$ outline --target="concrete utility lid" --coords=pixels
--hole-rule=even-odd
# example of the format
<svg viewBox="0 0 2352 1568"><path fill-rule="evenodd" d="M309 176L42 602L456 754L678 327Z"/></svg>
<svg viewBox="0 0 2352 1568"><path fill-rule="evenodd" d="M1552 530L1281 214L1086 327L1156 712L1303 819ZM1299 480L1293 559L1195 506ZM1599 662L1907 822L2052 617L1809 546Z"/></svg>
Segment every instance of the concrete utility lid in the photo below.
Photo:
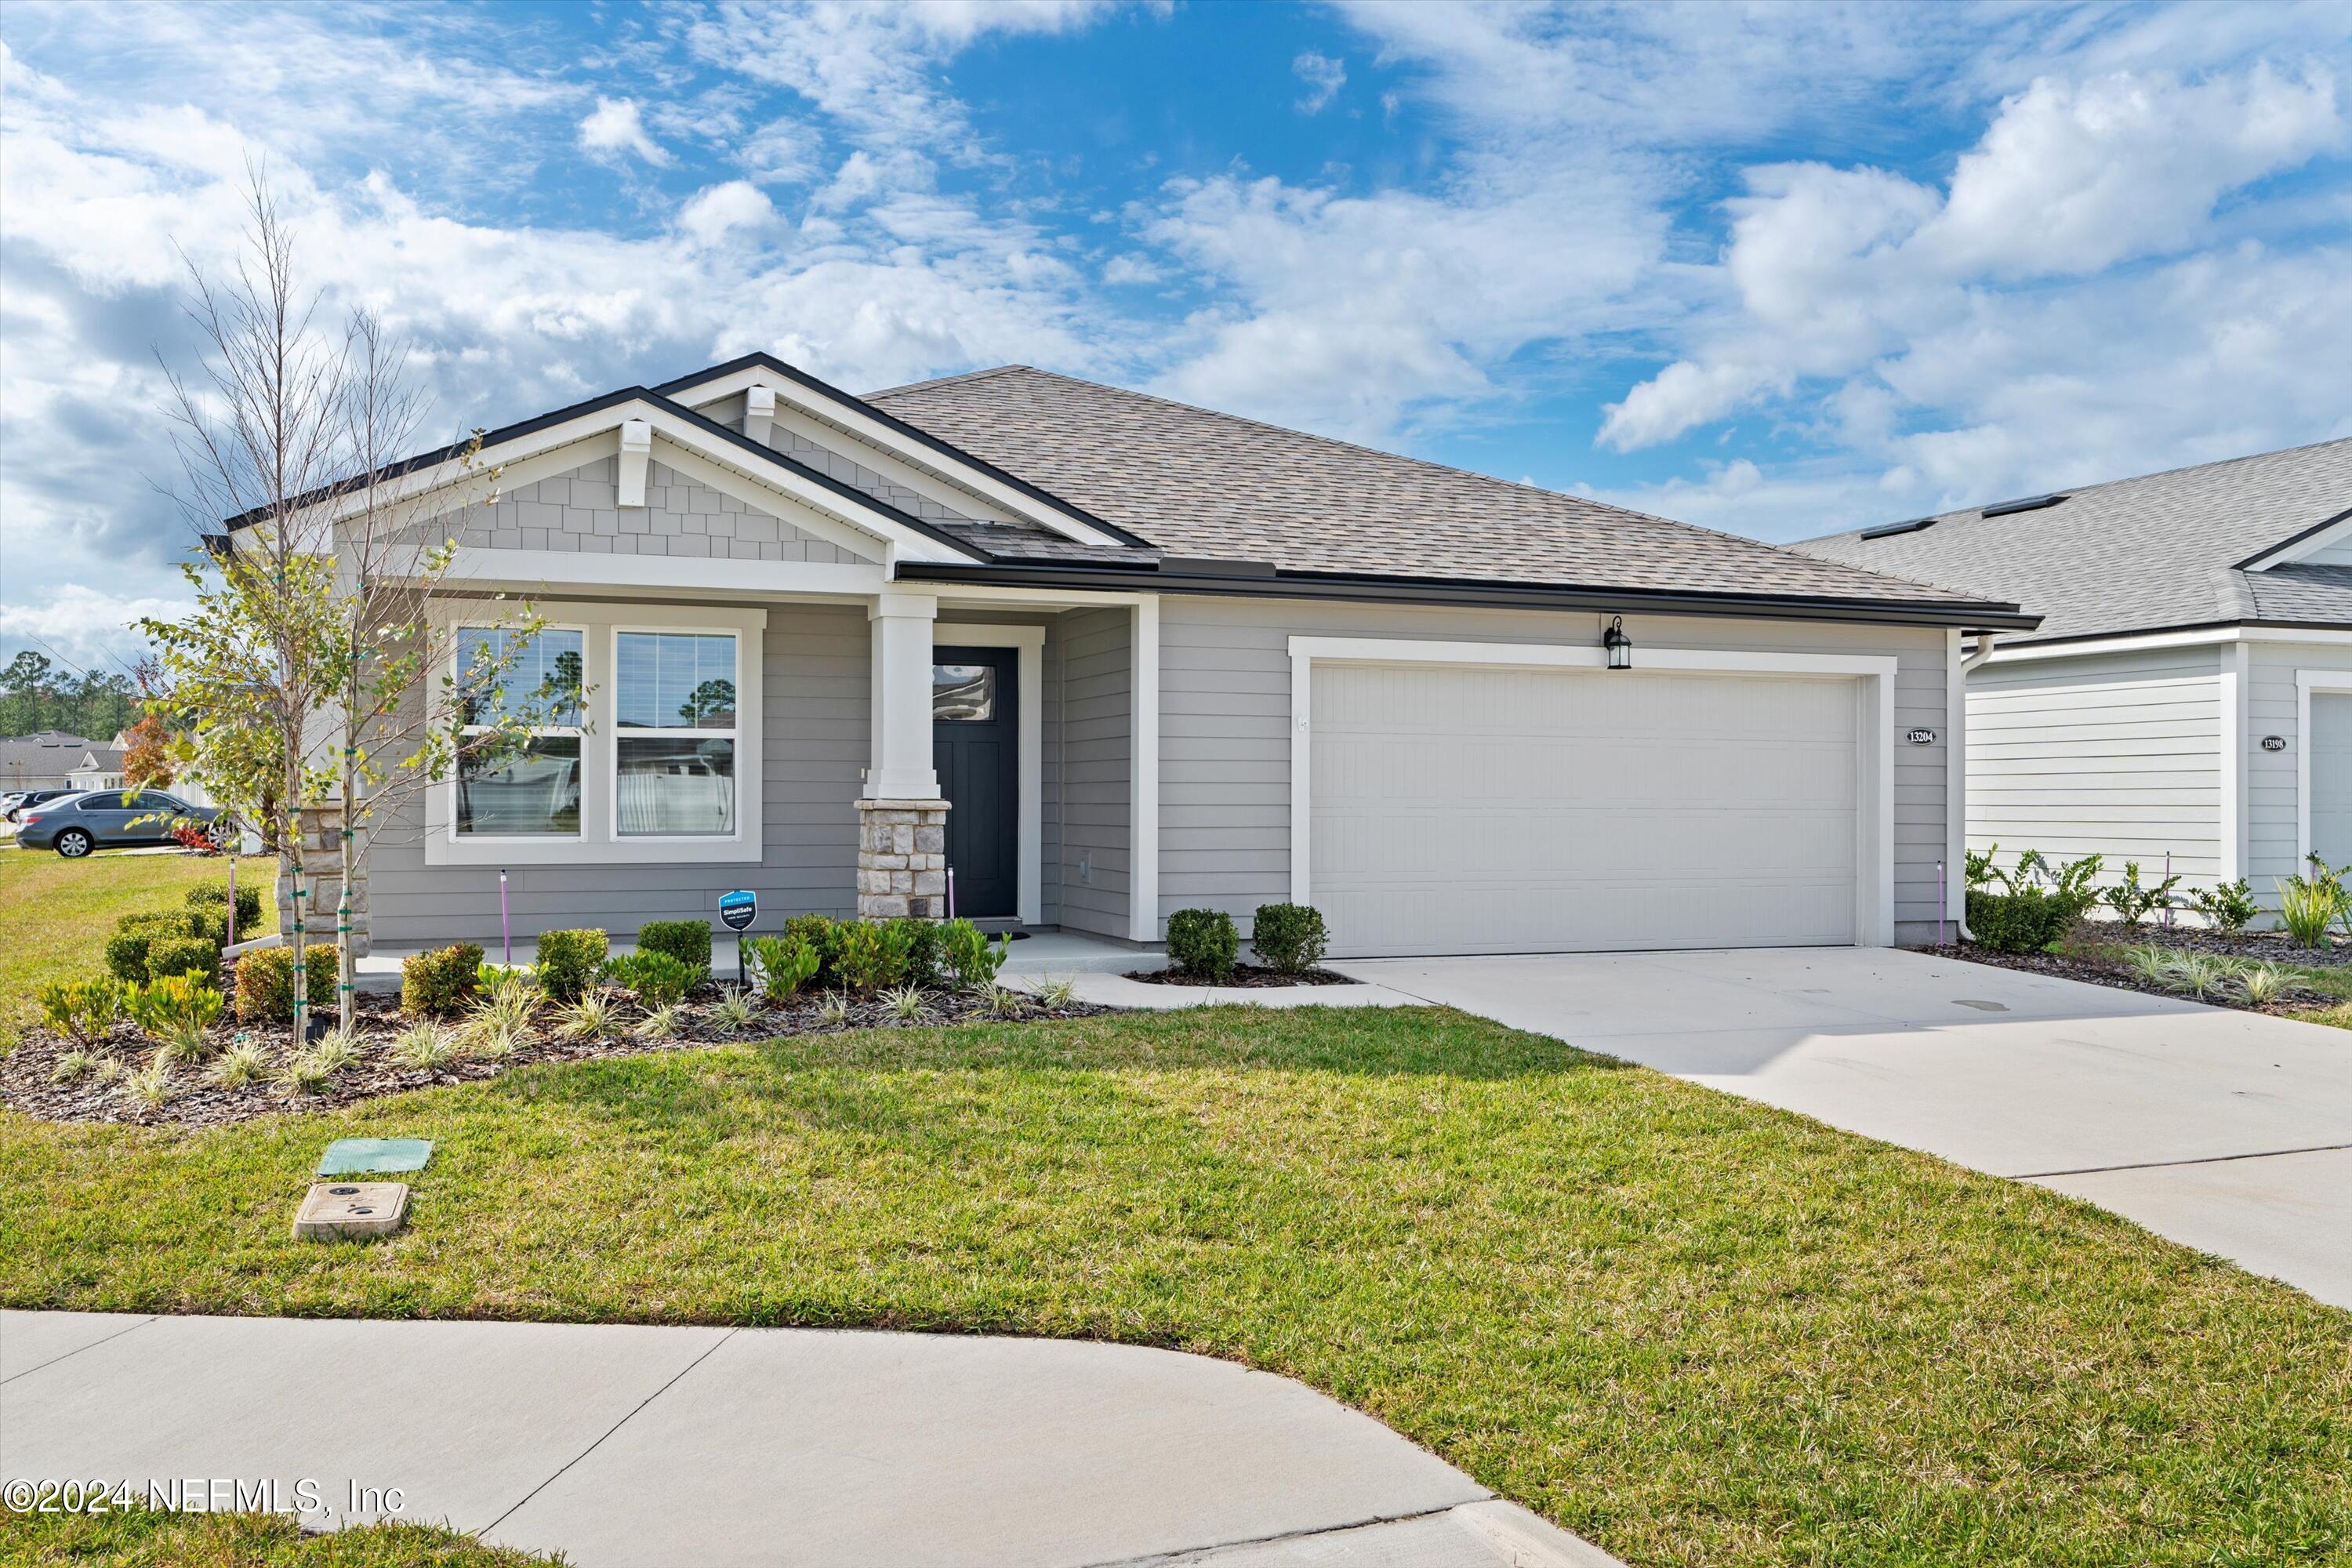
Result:
<svg viewBox="0 0 2352 1568"><path fill-rule="evenodd" d="M401 1183L314 1183L298 1212L293 1227L295 1239L323 1241L368 1238L393 1234L404 1226L410 1188Z"/></svg>
<svg viewBox="0 0 2352 1568"><path fill-rule="evenodd" d="M315 1174L325 1177L372 1172L411 1172L425 1169L434 1144L427 1139L341 1139L331 1142L320 1161Z"/></svg>

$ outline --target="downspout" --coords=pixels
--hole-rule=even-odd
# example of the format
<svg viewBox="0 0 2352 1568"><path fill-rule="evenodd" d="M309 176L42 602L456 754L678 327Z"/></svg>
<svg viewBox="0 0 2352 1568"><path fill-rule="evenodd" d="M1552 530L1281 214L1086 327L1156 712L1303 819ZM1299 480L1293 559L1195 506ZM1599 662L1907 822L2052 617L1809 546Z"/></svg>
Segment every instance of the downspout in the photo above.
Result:
<svg viewBox="0 0 2352 1568"><path fill-rule="evenodd" d="M1960 941L1973 942L1976 939L1966 920L1966 684L1969 674L1987 661L1994 649L1997 633L1979 629L1975 650L1954 664L1948 691L1948 801L1956 810L1955 819L1947 826L1954 859L1948 875L1962 881L1961 896L1955 917L1955 929ZM1953 650L1958 650L1958 634L1953 636Z"/></svg>

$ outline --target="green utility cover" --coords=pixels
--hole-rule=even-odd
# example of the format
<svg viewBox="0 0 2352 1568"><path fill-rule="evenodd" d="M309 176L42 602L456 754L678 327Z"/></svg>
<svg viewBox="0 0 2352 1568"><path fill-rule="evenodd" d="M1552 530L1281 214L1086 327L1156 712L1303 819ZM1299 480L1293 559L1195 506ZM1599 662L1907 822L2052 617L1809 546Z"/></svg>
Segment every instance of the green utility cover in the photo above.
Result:
<svg viewBox="0 0 2352 1568"><path fill-rule="evenodd" d="M322 1177L370 1172L414 1172L425 1168L433 1145L430 1140L410 1139L341 1139L330 1143L318 1167L317 1174Z"/></svg>

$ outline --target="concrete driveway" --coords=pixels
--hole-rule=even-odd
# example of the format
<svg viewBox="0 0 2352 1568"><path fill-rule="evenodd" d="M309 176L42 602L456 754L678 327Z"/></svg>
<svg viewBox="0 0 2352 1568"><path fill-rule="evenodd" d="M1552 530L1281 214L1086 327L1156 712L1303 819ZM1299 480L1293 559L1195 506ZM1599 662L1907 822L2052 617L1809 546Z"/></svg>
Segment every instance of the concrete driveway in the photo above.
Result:
<svg viewBox="0 0 2352 1568"><path fill-rule="evenodd" d="M264 1484L314 1528L383 1515L451 1524L508 1545L563 1552L580 1568L889 1563L943 1568L1075 1568L1105 1563L1215 1563L1231 1568L1623 1568L1612 1557L1514 1506L1375 1421L1289 1380L1210 1359L1139 1347L995 1338L796 1330L167 1317L0 1311L0 1478L167 1481L227 1507Z"/></svg>
<svg viewBox="0 0 2352 1568"><path fill-rule="evenodd" d="M1696 952L1344 962L1333 966L1369 982L1637 1062L1997 1174L2027 1179L2092 1201L2168 1237L2297 1286L2323 1300L2352 1308L2352 1033L1897 950L1812 949Z"/></svg>

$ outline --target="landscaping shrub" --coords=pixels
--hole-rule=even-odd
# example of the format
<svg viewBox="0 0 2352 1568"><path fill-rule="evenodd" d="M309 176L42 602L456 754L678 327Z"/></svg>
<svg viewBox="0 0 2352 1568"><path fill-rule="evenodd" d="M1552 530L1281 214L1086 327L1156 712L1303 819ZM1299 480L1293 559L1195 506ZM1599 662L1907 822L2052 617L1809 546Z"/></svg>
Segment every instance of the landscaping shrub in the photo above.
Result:
<svg viewBox="0 0 2352 1568"><path fill-rule="evenodd" d="M209 980L216 977L220 960L220 948L206 936L157 939L148 949L148 977L152 981L173 975L194 975Z"/></svg>
<svg viewBox="0 0 2352 1568"><path fill-rule="evenodd" d="M411 955L403 961L402 1009L411 1016L420 1018L441 1018L454 1016L467 1008L478 993L484 949L474 943L457 943L440 949Z"/></svg>
<svg viewBox="0 0 2352 1568"><path fill-rule="evenodd" d="M1223 911L1205 909L1179 910L1169 918L1168 949L1172 964L1181 973L1198 978L1223 980L1232 975L1240 947L1237 930L1232 917Z"/></svg>
<svg viewBox="0 0 2352 1568"><path fill-rule="evenodd" d="M897 985L905 982L911 940L905 925L895 921L854 921L836 924L832 965L840 984L862 994Z"/></svg>
<svg viewBox="0 0 2352 1568"><path fill-rule="evenodd" d="M1009 938L1001 938L993 942L969 921L959 919L943 923L939 929L939 939L945 965L958 987L983 993L992 987L1009 953Z"/></svg>
<svg viewBox="0 0 2352 1568"><path fill-rule="evenodd" d="M45 1021L50 1028L85 1047L102 1040L122 1011L125 998L124 984L109 974L76 982L58 982L42 985L37 996Z"/></svg>
<svg viewBox="0 0 2352 1568"><path fill-rule="evenodd" d="M248 882L236 889L236 932L227 939L239 942L258 928L261 910L261 889ZM227 884L224 883L200 883L190 887L185 895L185 903L190 910L206 913L226 924L226 914L228 899Z"/></svg>
<svg viewBox="0 0 2352 1568"><path fill-rule="evenodd" d="M765 994L780 999L793 994L814 978L823 965L822 956L803 935L751 937L744 942L745 959Z"/></svg>
<svg viewBox="0 0 2352 1568"><path fill-rule="evenodd" d="M291 949L283 945L249 952L237 959L235 968L234 1012L240 1021L291 1023L294 1011ZM307 1005L316 1012L332 1005L340 954L336 943L306 943L304 955Z"/></svg>
<svg viewBox="0 0 2352 1568"><path fill-rule="evenodd" d="M907 984L928 987L940 984L942 978L944 951L940 921L913 917L903 917L889 922L904 931L907 952L904 978Z"/></svg>
<svg viewBox="0 0 2352 1568"><path fill-rule="evenodd" d="M1967 920L1976 941L2000 952L2039 952L2064 936L2083 911L2074 900L2038 888L2013 893L1969 892L1966 900Z"/></svg>
<svg viewBox="0 0 2352 1568"><path fill-rule="evenodd" d="M605 931L593 928L543 931L537 940L535 966L540 985L549 998L563 1004L578 1000L594 981L606 960L608 942Z"/></svg>
<svg viewBox="0 0 2352 1568"><path fill-rule="evenodd" d="M2182 879L2181 874L2172 874L2152 887L2142 887L2139 862L2126 861L2122 879L2101 895L2103 900L2125 925L2137 926L2156 910L2173 907L2172 890Z"/></svg>
<svg viewBox="0 0 2352 1568"><path fill-rule="evenodd" d="M639 929L635 944L638 952L664 954L696 971L698 978L709 973L712 963L713 931L707 922L699 920L648 921Z"/></svg>
<svg viewBox="0 0 2352 1568"><path fill-rule="evenodd" d="M778 934L787 941L797 938L807 942L818 957L819 969L812 983L829 984L833 983L832 966L841 926L851 922L838 921L821 914L805 913L788 917Z"/></svg>
<svg viewBox="0 0 2352 1568"><path fill-rule="evenodd" d="M1255 910L1253 944L1259 956L1273 969L1286 974L1301 974L1320 964L1328 946L1328 932L1322 915L1312 906L1285 902L1262 905Z"/></svg>
<svg viewBox="0 0 2352 1568"><path fill-rule="evenodd" d="M2213 929L2231 935L2240 933L2260 912L2259 904L2252 892L2250 880L2242 879L2196 892L2192 900L2193 905Z"/></svg>
<svg viewBox="0 0 2352 1568"><path fill-rule="evenodd" d="M187 910L143 911L123 916L118 921L115 933L107 942L104 952L108 967L114 977L127 984L142 983L149 978L149 959L152 947L158 941L187 938L204 935L203 923Z"/></svg>
<svg viewBox="0 0 2352 1568"><path fill-rule="evenodd" d="M611 959L604 966L606 975L616 984L636 994L648 1006L666 1006L678 1002L707 975L707 967L685 962L667 952L641 951Z"/></svg>
<svg viewBox="0 0 2352 1568"><path fill-rule="evenodd" d="M2278 882L2282 924L2298 945L2313 949L2326 947L2327 929L2346 910L2347 895L2339 880L2323 872L2315 876L2291 876Z"/></svg>
<svg viewBox="0 0 2352 1568"><path fill-rule="evenodd" d="M126 997L127 1012L142 1033L152 1040L165 1041L200 1033L217 1021L225 1007L225 999L216 986L190 973L163 976L147 985L131 989Z"/></svg>

